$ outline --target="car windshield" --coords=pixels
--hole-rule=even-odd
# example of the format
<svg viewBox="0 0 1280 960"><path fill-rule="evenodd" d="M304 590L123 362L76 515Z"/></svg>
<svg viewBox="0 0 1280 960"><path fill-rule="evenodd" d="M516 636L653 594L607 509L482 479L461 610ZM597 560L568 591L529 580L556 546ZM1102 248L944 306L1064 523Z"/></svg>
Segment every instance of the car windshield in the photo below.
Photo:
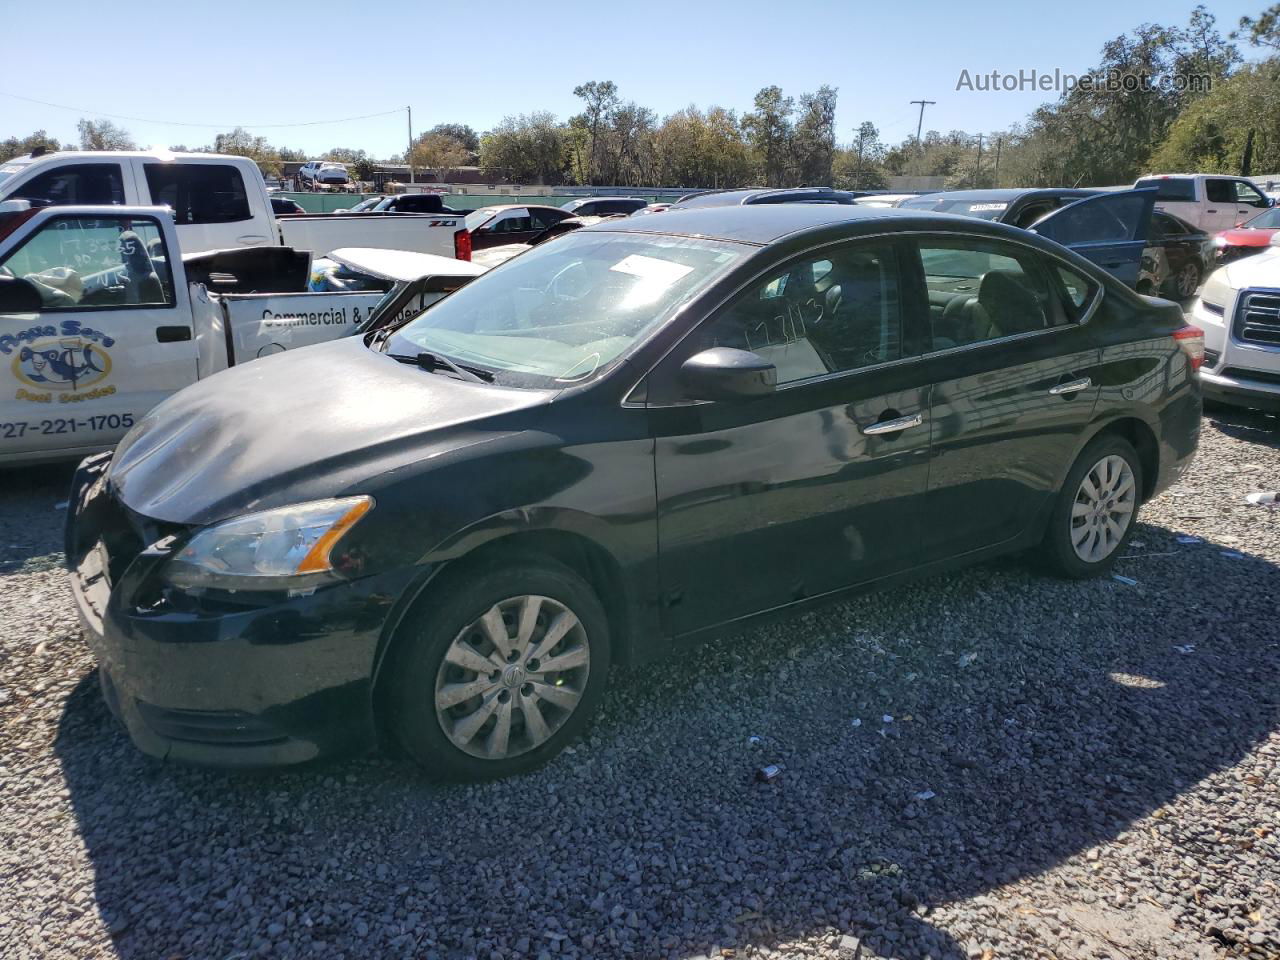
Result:
<svg viewBox="0 0 1280 960"><path fill-rule="evenodd" d="M387 346L387 353L411 356L421 352L440 353L459 363L493 371L496 382L515 386L558 387L585 380L606 369L661 324L678 308L754 249L730 242L624 233L587 231L566 235L504 263L438 303L394 334Z"/></svg>
<svg viewBox="0 0 1280 960"><path fill-rule="evenodd" d="M0 164L0 184L21 171L32 161L16 159Z"/></svg>
<svg viewBox="0 0 1280 960"><path fill-rule="evenodd" d="M1272 229L1280 228L1280 207L1275 207L1267 210L1255 217L1247 221L1244 226L1251 229L1259 228Z"/></svg>
<svg viewBox="0 0 1280 960"><path fill-rule="evenodd" d="M467 214L464 219L465 226L468 231L473 231L482 225L488 220L494 216L497 211L496 208L481 208Z"/></svg>
<svg viewBox="0 0 1280 960"><path fill-rule="evenodd" d="M910 199L899 204L899 208L927 210L933 212L941 212L969 216L989 220L996 220L1010 207L1008 202L942 196L926 196Z"/></svg>

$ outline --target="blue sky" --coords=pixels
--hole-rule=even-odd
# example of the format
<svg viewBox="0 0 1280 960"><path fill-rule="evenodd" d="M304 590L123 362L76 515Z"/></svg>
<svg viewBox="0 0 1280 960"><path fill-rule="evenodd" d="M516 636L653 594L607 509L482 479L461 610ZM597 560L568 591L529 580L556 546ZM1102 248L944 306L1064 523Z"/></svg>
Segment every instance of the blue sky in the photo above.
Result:
<svg viewBox="0 0 1280 960"><path fill-rule="evenodd" d="M839 88L838 137L846 141L857 123L870 118L892 142L914 132L918 110L909 100L930 99L924 128L988 131L1012 124L1054 93L956 90L961 73L1082 71L1096 62L1103 42L1146 21L1183 25L1194 2L1085 0L1049 8L1026 2L910 2L863 4L833 0L649 0L631 3L567 0L545 5L491 0L474 6L386 0L366 6L317 0L282 6L233 0L130 3L127 15L108 14L101 2L62 1L52 26L47 5L21 0L3 12L5 69L0 84L0 136L23 135L42 127L61 140L74 140L78 116L124 115L167 123L119 120L142 146L208 143L216 132L238 123L278 143L317 153L332 146L362 147L377 157L400 152L406 139L405 104L412 105L416 131L440 122L463 122L483 131L506 115L546 108L564 119L579 109L571 89L583 80L613 79L623 95L664 115L692 103L748 110L758 88L775 83L793 96L827 83ZM1268 0L1208 2L1224 33L1266 6ZM278 126L398 110L397 114L333 124L287 127ZM310 24L276 23L271 10L305 11ZM17 100L7 93L85 109L65 110ZM369 24L352 14L368 8Z"/></svg>

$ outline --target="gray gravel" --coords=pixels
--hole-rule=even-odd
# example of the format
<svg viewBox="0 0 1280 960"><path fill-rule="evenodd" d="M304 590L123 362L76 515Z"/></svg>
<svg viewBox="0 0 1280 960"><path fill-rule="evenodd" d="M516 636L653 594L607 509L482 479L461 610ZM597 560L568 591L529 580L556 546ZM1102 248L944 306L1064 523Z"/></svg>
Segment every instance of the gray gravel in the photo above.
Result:
<svg viewBox="0 0 1280 960"><path fill-rule="evenodd" d="M1280 426L1272 418L1236 413L1208 422L1192 474L1148 508L1120 573L1138 582L1065 583L1037 576L1012 559L862 599L694 650L675 662L618 674L590 736L540 774L478 787L431 786L401 762L376 756L280 775L240 778L151 762L134 751L102 706L58 563L65 469L0 476L0 956L89 958L406 957L1058 957L1175 958L1280 956L1280 635L1280 515L1246 503L1248 492L1280 485ZM773 762L784 769L771 783L755 783L755 768Z"/></svg>

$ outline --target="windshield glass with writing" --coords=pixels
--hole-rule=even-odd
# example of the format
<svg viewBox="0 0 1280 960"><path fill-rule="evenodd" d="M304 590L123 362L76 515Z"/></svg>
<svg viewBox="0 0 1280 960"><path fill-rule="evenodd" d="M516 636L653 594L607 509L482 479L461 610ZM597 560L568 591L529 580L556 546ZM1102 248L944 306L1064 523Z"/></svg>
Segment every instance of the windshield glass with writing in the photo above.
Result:
<svg viewBox="0 0 1280 960"><path fill-rule="evenodd" d="M494 372L496 382L515 386L556 387L583 381L606 369L657 328L678 308L744 257L752 248L732 243L685 238L590 231L566 235L539 246L480 277L437 304L394 334L387 346L387 353L410 356L423 351L443 354L457 362Z"/></svg>

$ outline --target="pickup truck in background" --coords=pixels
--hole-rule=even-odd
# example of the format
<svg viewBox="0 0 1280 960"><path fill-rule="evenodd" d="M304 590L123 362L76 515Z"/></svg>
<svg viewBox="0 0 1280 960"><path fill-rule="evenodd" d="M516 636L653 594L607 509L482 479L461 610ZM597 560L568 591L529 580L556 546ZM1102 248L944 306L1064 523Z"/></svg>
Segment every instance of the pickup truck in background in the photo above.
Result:
<svg viewBox="0 0 1280 960"><path fill-rule="evenodd" d="M1234 227L1275 204L1254 182L1244 177L1204 174L1159 174L1140 178L1133 188L1156 188L1156 209L1169 213L1211 234Z"/></svg>
<svg viewBox="0 0 1280 960"><path fill-rule="evenodd" d="M73 458L112 447L146 412L171 393L229 367L288 350L369 330L417 313L486 269L479 265L434 255L376 249L343 249L315 262L309 253L281 247L243 248L178 257L179 240L167 209L155 207L87 206L4 209L26 205L12 201L0 205L0 466Z"/></svg>
<svg viewBox="0 0 1280 960"><path fill-rule="evenodd" d="M243 246L283 246L310 251L318 257L342 247L368 247L421 252L469 260L470 239L461 214L414 215L369 213L322 216L275 216L265 184L256 164L249 158L224 155L126 151L60 152L21 157L0 163L0 200L22 199L35 206L92 205L167 206L171 211L182 248L187 254Z"/></svg>

